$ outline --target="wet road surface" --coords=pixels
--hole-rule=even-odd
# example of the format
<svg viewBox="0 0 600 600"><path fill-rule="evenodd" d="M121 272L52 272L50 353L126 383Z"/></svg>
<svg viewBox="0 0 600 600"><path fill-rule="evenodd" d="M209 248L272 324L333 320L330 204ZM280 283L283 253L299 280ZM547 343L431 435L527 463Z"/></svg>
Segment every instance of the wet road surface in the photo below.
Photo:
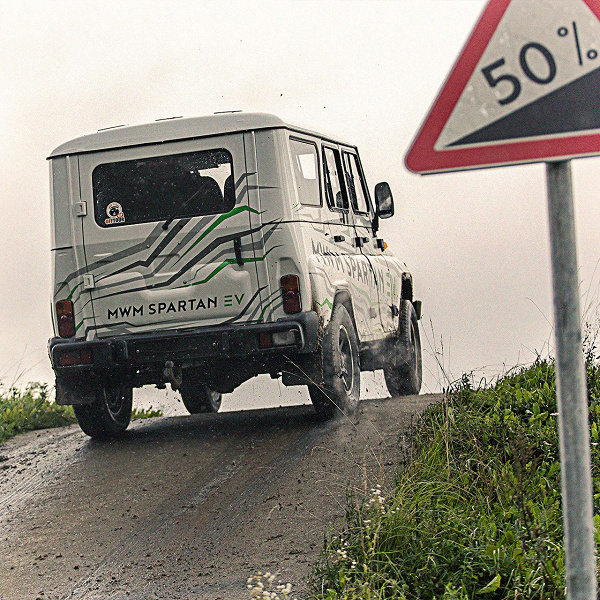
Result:
<svg viewBox="0 0 600 600"><path fill-rule="evenodd" d="M363 401L353 418L327 422L319 421L310 405L196 416L161 418L134 421L123 439L103 443L90 440L76 426L26 434L0 446L0 600L56 600L247 599L246 579L260 570L276 572L281 581L293 584L293 597L306 593L306 582L326 534L342 522L349 490L359 496L376 483L391 486L401 446L400 437L428 404L440 400L440 396L424 395L405 398Z"/></svg>

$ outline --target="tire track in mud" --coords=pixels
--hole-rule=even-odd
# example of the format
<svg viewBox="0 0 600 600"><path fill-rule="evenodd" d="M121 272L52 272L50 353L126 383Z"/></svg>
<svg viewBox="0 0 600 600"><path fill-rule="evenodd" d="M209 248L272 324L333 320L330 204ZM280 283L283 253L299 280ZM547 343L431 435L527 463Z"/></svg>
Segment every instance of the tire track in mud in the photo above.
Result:
<svg viewBox="0 0 600 600"><path fill-rule="evenodd" d="M75 445L78 450L85 446L85 441L81 437L79 428L75 425L62 429L39 432L30 432L16 439L13 444L6 444L10 449L8 453L0 446L1 453L3 457L2 468L6 467L3 473L4 477L0 481L0 521L13 510L17 510L22 505L35 496L36 492L46 484L47 480L58 476L62 470L68 468L69 464L63 460L66 456L71 456ZM15 469L15 474L5 472L10 468Z"/></svg>
<svg viewBox="0 0 600 600"><path fill-rule="evenodd" d="M32 474L12 468L2 473L9 476L0 486L0 520L5 520L0 537L0 600L42 599L57 600L247 599L246 578L261 569L279 572L281 578L294 584L294 596L305 592L305 581L330 525L344 515L347 489L359 495L376 481L392 481L400 431L409 427L412 417L439 396L421 396L363 402L352 420L320 422L309 406L137 421L123 440L104 444L90 441L74 427L19 440L0 450L11 462L27 461Z"/></svg>
<svg viewBox="0 0 600 600"><path fill-rule="evenodd" d="M151 520L138 528L135 538L115 547L101 559L92 573L86 578L78 583L72 590L62 597L62 600L68 600L74 598L90 600L96 598L106 598L105 592L97 590L98 586L94 583L98 576L109 571L122 570L127 563L131 561L137 556L141 556L156 551L157 539L162 532L163 543L168 534L166 530L177 522L177 518L182 516L187 510L193 508L208 496L210 492L222 485L239 471L240 466L226 467L218 473L216 477L206 484L198 486L190 486L181 495L181 501L175 506L164 506L158 512L163 517L159 520Z"/></svg>
<svg viewBox="0 0 600 600"><path fill-rule="evenodd" d="M223 530L229 529L242 520L242 516L247 510L245 503L268 488L292 465L313 449L315 444L325 432L335 426L333 422L319 423L309 407L307 411L310 422L316 422L315 426L293 439L289 446L275 447L275 452L261 455L261 472L241 472L242 468L247 469L250 463L242 463L246 457L246 452L236 454L236 459L228 464L231 455L227 448L222 455L224 466L220 465L221 472L197 493L194 484L180 495L182 499L187 499L180 508L167 509L159 522L151 522L137 530L136 537L104 558L95 571L60 600L100 600L119 597L104 586L98 586L96 580L99 573L111 572L111 580L138 556L166 554L166 550L177 546L188 530L187 523L194 518L193 510L212 493L218 492L222 514L218 521L205 521L200 533L204 545L217 547ZM180 597L175 588L179 587L167 577L167 584L158 586L162 589L157 597L164 598ZM245 576L236 582L235 591L245 590ZM157 535L160 531L164 535L157 541ZM139 599L154 597L141 595ZM183 597L187 597L186 592L182 590Z"/></svg>

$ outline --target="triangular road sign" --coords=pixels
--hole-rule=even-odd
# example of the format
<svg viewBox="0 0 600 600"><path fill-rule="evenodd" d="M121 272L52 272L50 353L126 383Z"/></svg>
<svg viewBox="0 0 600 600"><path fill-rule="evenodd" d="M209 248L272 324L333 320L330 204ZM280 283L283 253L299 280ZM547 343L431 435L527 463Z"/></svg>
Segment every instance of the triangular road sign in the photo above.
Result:
<svg viewBox="0 0 600 600"><path fill-rule="evenodd" d="M491 0L487 6L406 156L406 166L416 173L430 173L570 158L600 154L600 0Z"/></svg>

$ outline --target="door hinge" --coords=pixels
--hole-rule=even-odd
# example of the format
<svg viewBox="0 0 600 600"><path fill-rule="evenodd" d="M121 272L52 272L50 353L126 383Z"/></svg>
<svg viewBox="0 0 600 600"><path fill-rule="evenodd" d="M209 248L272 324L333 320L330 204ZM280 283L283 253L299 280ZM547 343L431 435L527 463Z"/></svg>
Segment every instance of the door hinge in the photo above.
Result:
<svg viewBox="0 0 600 600"><path fill-rule="evenodd" d="M355 238L355 246L358 247L363 247L365 243L369 242L367 237L360 237L360 236Z"/></svg>
<svg viewBox="0 0 600 600"><path fill-rule="evenodd" d="M83 217L87 215L87 202L83 201L75 203L75 215L79 217Z"/></svg>
<svg viewBox="0 0 600 600"><path fill-rule="evenodd" d="M83 277L83 286L84 290L95 289L95 284L94 275L92 274L84 274Z"/></svg>

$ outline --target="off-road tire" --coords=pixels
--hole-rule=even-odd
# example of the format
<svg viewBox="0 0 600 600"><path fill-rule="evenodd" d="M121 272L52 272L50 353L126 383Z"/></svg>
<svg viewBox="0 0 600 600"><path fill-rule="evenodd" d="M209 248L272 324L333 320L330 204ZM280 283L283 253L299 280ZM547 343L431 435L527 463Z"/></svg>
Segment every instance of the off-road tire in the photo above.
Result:
<svg viewBox="0 0 600 600"><path fill-rule="evenodd" d="M220 409L222 398L222 394L209 388L191 371L184 371L180 391L183 404L190 414L209 413L216 413Z"/></svg>
<svg viewBox="0 0 600 600"><path fill-rule="evenodd" d="M76 418L81 429L89 436L96 439L106 439L120 436L127 428L131 419L133 396L133 391L131 386L117 384L101 386L96 390L95 401L91 404L73 406Z"/></svg>
<svg viewBox="0 0 600 600"><path fill-rule="evenodd" d="M322 374L320 385L312 384L308 386L310 397L317 414L327 418L336 415L352 413L357 407L360 397L360 367L358 339L355 326L347 310L343 304L336 304L333 309L332 315L321 343L320 355L317 360Z"/></svg>
<svg viewBox="0 0 600 600"><path fill-rule="evenodd" d="M407 300L402 300L400 309L398 330L395 336L389 340L389 350L384 373L385 380L389 393L393 396L402 396L418 394L422 383L422 366L421 345L417 315L412 303Z"/></svg>

